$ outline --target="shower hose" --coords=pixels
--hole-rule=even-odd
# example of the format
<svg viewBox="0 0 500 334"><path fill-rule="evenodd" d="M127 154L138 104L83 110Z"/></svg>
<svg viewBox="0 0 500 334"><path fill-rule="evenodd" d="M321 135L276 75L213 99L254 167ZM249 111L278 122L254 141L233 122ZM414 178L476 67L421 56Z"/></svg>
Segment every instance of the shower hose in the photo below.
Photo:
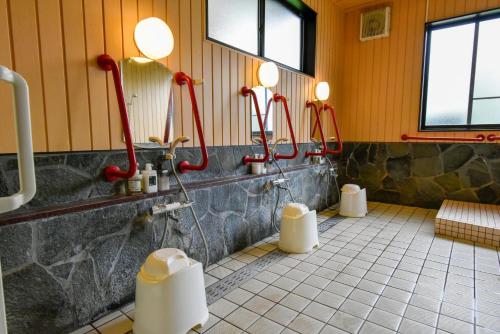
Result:
<svg viewBox="0 0 500 334"><path fill-rule="evenodd" d="M209 261L209 250L207 241L204 233L195 211L193 207L193 205L189 206L189 207L194 218L195 222L195 223L200 234L204 245L205 251L205 258L204 267L207 268L210 262ZM176 170L174 162L174 159L170 159L171 166L175 177L184 195L186 201L189 202L190 200L187 191L182 182ZM165 226L165 230L166 232L166 228ZM163 245L163 241L162 239L162 243Z"/></svg>

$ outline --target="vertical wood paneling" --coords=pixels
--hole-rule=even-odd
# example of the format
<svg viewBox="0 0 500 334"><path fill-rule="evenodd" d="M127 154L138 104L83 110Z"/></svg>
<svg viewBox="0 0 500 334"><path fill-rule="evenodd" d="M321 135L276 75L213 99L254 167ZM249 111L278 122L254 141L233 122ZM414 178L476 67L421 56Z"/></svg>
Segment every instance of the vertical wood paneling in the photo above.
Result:
<svg viewBox="0 0 500 334"><path fill-rule="evenodd" d="M84 0L84 7L85 26L86 48L86 57L88 81L89 93L89 101L92 135L92 146L94 150L102 150L109 149L110 145L107 94L106 74L97 65L95 55L101 54L105 52L104 40L102 4L102 0Z"/></svg>
<svg viewBox="0 0 500 334"><path fill-rule="evenodd" d="M121 5L120 0L106 0L104 3L104 24L106 53L115 59L119 59L123 57L122 30L122 26ZM107 90L107 94L109 122L110 146L111 149L121 149L125 146L122 139L122 130L115 90L111 72L106 74Z"/></svg>
<svg viewBox="0 0 500 334"><path fill-rule="evenodd" d="M85 44L85 34L82 3L75 1L62 2L63 29L65 52L65 63L67 94L71 136L71 144L72 150L85 150L92 149L92 137L90 120L87 75L86 66L87 68Z"/></svg>
<svg viewBox="0 0 500 334"><path fill-rule="evenodd" d="M39 1L37 5L38 12L40 47L43 77L44 103L45 110L47 110L46 115L48 147L48 151L66 151L70 150L69 126L66 99L62 98L66 96L65 78L64 67L60 66L64 61L64 56L60 15L60 8L58 0L48 0L41 5ZM107 129L103 134L108 135Z"/></svg>
<svg viewBox="0 0 500 334"><path fill-rule="evenodd" d="M230 74L229 86L230 108L230 144L237 144L239 140L239 124L238 101L238 54L235 52L230 52L230 66L229 70Z"/></svg>
<svg viewBox="0 0 500 334"><path fill-rule="evenodd" d="M203 22L202 17L202 0L191 0L191 58L192 66L191 75L196 79L203 79L203 32L202 26ZM204 115L203 86L199 85L194 87L200 111L200 116L203 122ZM194 138L193 143L194 146L199 146L199 140L196 129L194 119L191 115L192 125L192 130ZM192 113L188 108L185 113Z"/></svg>
<svg viewBox="0 0 500 334"><path fill-rule="evenodd" d="M38 32L37 25L38 25L36 4L34 0L27 0L25 1L10 1L10 14L11 16L13 55L22 55L15 58L14 63L15 70L25 77L30 85L31 118L33 137L33 146L36 151L43 151L47 150L47 146L46 123L44 105L41 64L40 60Z"/></svg>
<svg viewBox="0 0 500 334"><path fill-rule="evenodd" d="M173 53L167 58L159 61L174 71L184 71L195 79L203 79L203 85L195 87L207 145L250 144L250 99L242 97L239 92L244 83L250 87L257 85L256 71L262 60L226 48L205 40L204 33L204 0L32 0L14 1L0 0L0 64L12 68L24 75L30 85L34 146L38 152L124 149L122 131L112 76L96 67L96 57L105 52L117 60L140 55L133 38L134 29L137 22L152 15L165 20L173 32L175 43ZM344 15L330 0L308 0L304 2L318 12L316 79L280 68L281 80L273 90L287 96L297 142L310 141L310 112L303 108L306 100L313 97L314 84L319 81L329 81L333 89L330 103L341 104L340 87L342 48ZM200 144L195 129L187 88L174 85L173 91L175 112L174 123L175 135L187 135L194 139L187 146ZM13 124L11 88L2 84L0 88L0 114L5 124ZM282 106L278 104L275 108L274 125L275 137L290 137ZM0 153L15 152L14 125L0 131ZM146 124L152 131L156 124Z"/></svg>
<svg viewBox="0 0 500 334"><path fill-rule="evenodd" d="M214 146L220 146L223 144L222 121L222 67L221 63L222 59L222 48L217 45L213 45L213 56L212 60L213 80L213 118L214 140Z"/></svg>
<svg viewBox="0 0 500 334"><path fill-rule="evenodd" d="M221 55L221 68L222 72L221 77L221 92L222 100L221 119L222 141L222 145L230 145L231 135L231 123L230 98L231 94L230 89L230 74L229 49L223 47Z"/></svg>
<svg viewBox="0 0 500 334"><path fill-rule="evenodd" d="M16 144L13 107L14 109L11 86L2 82L0 85L0 102L1 100L0 117L4 125L2 131L0 131L0 152L14 152L16 149ZM11 35L9 25L9 15L7 5L7 0L0 0L0 45L3 45L0 49L0 64L9 68L13 68L11 52Z"/></svg>
<svg viewBox="0 0 500 334"><path fill-rule="evenodd" d="M344 52L341 106L339 110L340 126L345 140L354 141L400 141L401 134L406 133L413 135L418 134L418 125L420 105L420 89L422 73L423 51L425 20L432 21L484 10L500 6L500 0L429 0L426 7L426 0L399 0L391 3L392 12L390 37L364 42L359 42L359 17L364 8L387 4L387 1L363 2L369 4L363 6L360 0L340 0L336 3L349 8L345 14L344 35ZM478 132L458 132L452 133L432 132L428 136L475 136ZM488 131L482 133L496 133Z"/></svg>

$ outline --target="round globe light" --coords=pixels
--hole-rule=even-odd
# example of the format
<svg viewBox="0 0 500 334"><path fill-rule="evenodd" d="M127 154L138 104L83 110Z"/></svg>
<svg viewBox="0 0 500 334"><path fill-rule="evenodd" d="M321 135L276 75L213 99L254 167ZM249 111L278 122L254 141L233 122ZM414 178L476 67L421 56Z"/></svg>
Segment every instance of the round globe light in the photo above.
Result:
<svg viewBox="0 0 500 334"><path fill-rule="evenodd" d="M142 20L136 24L134 35L134 40L139 50L147 57L154 60L160 59L168 56L172 52L174 45L174 40L172 32L166 23L160 19L155 17L151 17Z"/></svg>
<svg viewBox="0 0 500 334"><path fill-rule="evenodd" d="M274 62L264 62L259 66L258 71L258 78L260 85L261 85L267 88L276 86L279 80L279 72L278 68Z"/></svg>
<svg viewBox="0 0 500 334"><path fill-rule="evenodd" d="M330 90L328 82L318 82L315 88L315 95L317 99L321 101L325 101L328 100L330 92Z"/></svg>

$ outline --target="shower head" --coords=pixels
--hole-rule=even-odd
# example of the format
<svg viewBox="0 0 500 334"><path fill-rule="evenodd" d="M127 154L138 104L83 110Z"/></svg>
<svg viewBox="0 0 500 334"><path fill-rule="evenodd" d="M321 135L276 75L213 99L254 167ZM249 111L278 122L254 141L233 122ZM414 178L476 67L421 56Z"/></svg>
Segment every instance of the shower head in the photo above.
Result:
<svg viewBox="0 0 500 334"><path fill-rule="evenodd" d="M150 142L155 143L157 143L161 148L164 144L163 142L159 137L153 136L151 136L148 138Z"/></svg>
<svg viewBox="0 0 500 334"><path fill-rule="evenodd" d="M252 143L257 144L262 144L262 139L259 137L255 137L253 138L252 139Z"/></svg>
<svg viewBox="0 0 500 334"><path fill-rule="evenodd" d="M277 139L273 146L272 151L275 152L276 152L276 148L279 143L283 142L287 142L288 140L288 138L284 137L280 137L282 138Z"/></svg>
<svg viewBox="0 0 500 334"><path fill-rule="evenodd" d="M190 137L186 136L181 136L177 138L171 144L169 153L166 154L165 158L168 160L172 160L175 156L175 152L176 146L177 146L181 143L185 143L189 141L190 139Z"/></svg>

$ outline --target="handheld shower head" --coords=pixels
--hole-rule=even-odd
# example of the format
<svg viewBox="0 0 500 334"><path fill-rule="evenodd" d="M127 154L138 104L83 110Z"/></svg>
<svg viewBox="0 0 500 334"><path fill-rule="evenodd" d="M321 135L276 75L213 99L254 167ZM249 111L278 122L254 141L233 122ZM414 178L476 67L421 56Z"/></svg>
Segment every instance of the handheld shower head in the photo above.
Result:
<svg viewBox="0 0 500 334"><path fill-rule="evenodd" d="M259 137L255 137L251 139L252 143L257 144L262 144L262 139Z"/></svg>
<svg viewBox="0 0 500 334"><path fill-rule="evenodd" d="M275 152L276 152L276 148L278 144L282 142L285 143L283 142L288 142L288 138L284 137L280 137L282 138L277 139L272 148L272 151Z"/></svg>
<svg viewBox="0 0 500 334"><path fill-rule="evenodd" d="M175 152L176 146L177 146L181 143L185 143L189 141L190 139L190 137L186 136L181 136L177 138L171 144L170 148L170 152L166 154L165 158L168 160L172 160L175 156Z"/></svg>
<svg viewBox="0 0 500 334"><path fill-rule="evenodd" d="M164 143L163 142L159 137L155 136L151 136L148 138L150 142L158 144L160 147L164 146Z"/></svg>

